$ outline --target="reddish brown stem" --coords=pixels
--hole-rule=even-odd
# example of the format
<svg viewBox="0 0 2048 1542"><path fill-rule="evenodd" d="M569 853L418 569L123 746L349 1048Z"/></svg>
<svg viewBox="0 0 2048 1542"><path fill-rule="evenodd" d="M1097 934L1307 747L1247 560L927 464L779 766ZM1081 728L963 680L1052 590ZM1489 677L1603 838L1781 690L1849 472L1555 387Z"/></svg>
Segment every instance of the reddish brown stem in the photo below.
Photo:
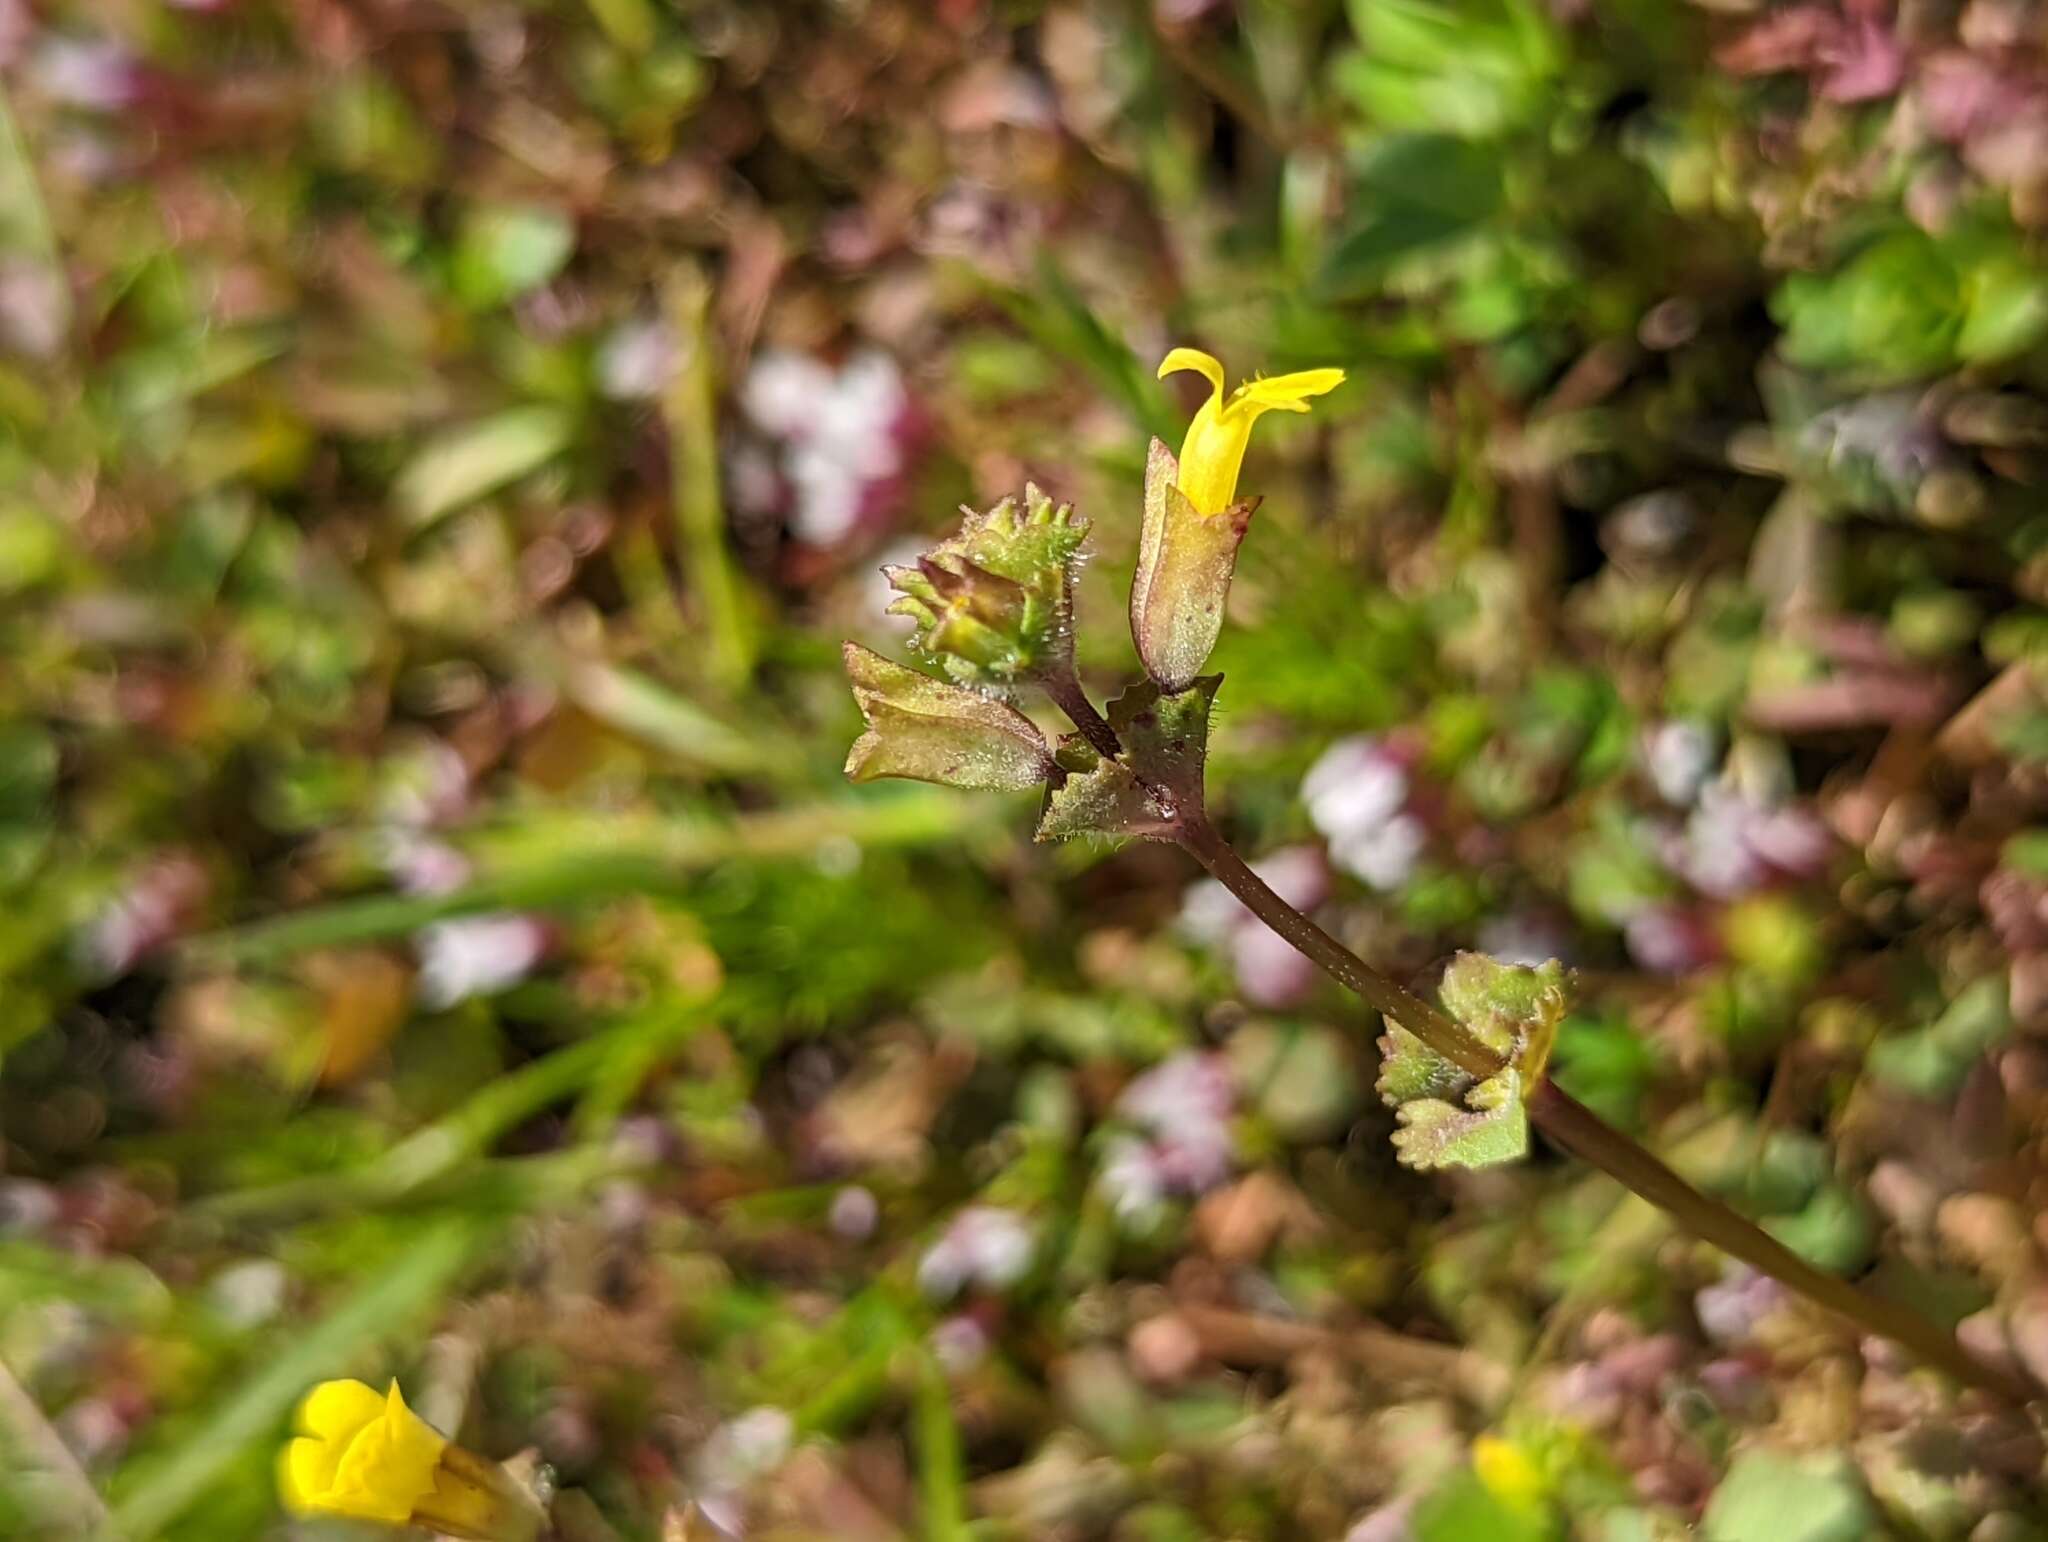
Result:
<svg viewBox="0 0 2048 1542"><path fill-rule="evenodd" d="M1073 723L1090 746L1106 758L1117 759L1122 756L1122 745L1114 729L1095 707L1082 687L1070 661L1062 667L1049 668L1036 679L1052 701Z"/></svg>
<svg viewBox="0 0 2048 1542"><path fill-rule="evenodd" d="M1983 1388L2018 1404L2032 1396L2025 1386L1975 1359L1949 1334L1908 1306L1879 1297L1812 1266L1776 1239L1723 1204L1700 1192L1643 1146L1605 1122L1547 1078L1532 1091L1527 1104L1531 1120L1557 1145L1608 1173L1638 1195L1668 1212L1693 1234L1868 1331L1893 1340L1963 1382Z"/></svg>
<svg viewBox="0 0 2048 1542"><path fill-rule="evenodd" d="M1608 1173L1637 1195L1665 1211L1690 1232L1868 1332L1891 1339L1960 1380L2018 1405L2032 1396L2024 1384L1970 1356L1952 1336L1909 1307L1873 1295L1817 1269L1738 1213L1694 1187L1639 1143L1609 1125L1547 1079L1535 1086L1526 1103L1531 1120L1557 1145ZM1442 1011L1368 965L1284 899L1254 873L1199 812L1182 820L1178 842L1252 913L1322 969L1439 1054L1477 1077L1491 1076L1502 1068L1503 1060Z"/></svg>
<svg viewBox="0 0 2048 1542"><path fill-rule="evenodd" d="M1503 1060L1442 1011L1368 965L1267 885L1242 859L1206 818L1198 815L1184 822L1179 842L1253 914L1331 976L1389 1018L1401 1024L1437 1054L1479 1078L1494 1076L1505 1066Z"/></svg>

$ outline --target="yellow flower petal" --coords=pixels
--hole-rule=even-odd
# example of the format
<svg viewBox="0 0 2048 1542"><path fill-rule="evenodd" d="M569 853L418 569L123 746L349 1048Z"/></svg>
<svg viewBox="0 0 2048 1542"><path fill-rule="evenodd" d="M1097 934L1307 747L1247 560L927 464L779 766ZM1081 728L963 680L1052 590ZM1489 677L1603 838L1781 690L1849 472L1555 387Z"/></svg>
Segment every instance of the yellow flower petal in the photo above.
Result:
<svg viewBox="0 0 2048 1542"><path fill-rule="evenodd" d="M331 1489L340 1454L339 1448L316 1438L302 1437L289 1441L280 1454L279 1481L281 1492L288 1507L296 1511L313 1509Z"/></svg>
<svg viewBox="0 0 2048 1542"><path fill-rule="evenodd" d="M1232 401L1256 402L1260 407L1303 412L1308 411L1307 398L1325 394L1343 382L1346 373L1340 368L1326 367L1269 378L1254 379L1240 387Z"/></svg>
<svg viewBox="0 0 2048 1542"><path fill-rule="evenodd" d="M387 1398L360 1380L330 1380L317 1386L301 1401L296 1416L297 1427L309 1435L344 1442L384 1413Z"/></svg>
<svg viewBox="0 0 2048 1542"><path fill-rule="evenodd" d="M1512 1508L1526 1510L1540 1508L1546 1496L1548 1485L1541 1469L1519 1445L1496 1436L1482 1435L1473 1441L1472 1452L1474 1468L1483 1485L1499 1500Z"/></svg>
<svg viewBox="0 0 2048 1542"><path fill-rule="evenodd" d="M279 1480L284 1499L294 1509L406 1524L421 1500L432 1494L446 1440L406 1407L396 1381L383 1396L359 1381L332 1381L315 1388L299 1407L298 1422L308 1433L290 1442L281 1456Z"/></svg>
<svg viewBox="0 0 2048 1542"><path fill-rule="evenodd" d="M1224 399L1224 372L1219 361L1203 351L1183 347L1172 350L1160 366L1160 375L1188 369L1203 374L1212 384L1212 393L1190 423L1183 442L1176 486L1200 515L1217 515L1227 510L1235 499L1237 482L1253 423L1268 410L1307 412L1309 398L1326 393L1346 378L1343 369L1323 368L1246 382Z"/></svg>
<svg viewBox="0 0 2048 1542"><path fill-rule="evenodd" d="M1209 380L1215 393L1220 396L1224 388L1225 374L1221 361L1204 351L1182 346L1172 349L1159 366L1157 377L1161 379L1172 373L1187 371L1198 372Z"/></svg>

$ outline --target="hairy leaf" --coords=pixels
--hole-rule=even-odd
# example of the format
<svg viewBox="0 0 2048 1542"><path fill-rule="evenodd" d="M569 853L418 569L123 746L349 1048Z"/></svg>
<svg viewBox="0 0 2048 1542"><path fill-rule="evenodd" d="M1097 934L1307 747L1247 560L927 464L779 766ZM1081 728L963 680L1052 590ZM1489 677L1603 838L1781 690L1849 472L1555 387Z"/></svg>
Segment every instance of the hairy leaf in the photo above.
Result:
<svg viewBox="0 0 2048 1542"><path fill-rule="evenodd" d="M1068 775L1049 791L1037 838L1049 841L1085 834L1163 838L1171 833L1179 814L1200 804L1209 715L1221 675L1198 678L1188 690L1168 694L1149 681L1133 686L1109 704L1107 716L1124 749L1116 760L1101 755L1076 734L1062 741L1058 760Z"/></svg>
<svg viewBox="0 0 2048 1542"><path fill-rule="evenodd" d="M1377 1089L1402 1126L1392 1138L1402 1163L1421 1169L1489 1166L1526 1155L1528 1143L1525 1089L1541 1080L1568 1003L1565 975L1556 960L1535 968L1505 965L1481 954L1461 952L1446 971L1439 990L1446 1010L1475 1036L1509 1062L1497 1075L1481 1079L1432 1051L1406 1029L1393 1025L1380 1041L1383 1058Z"/></svg>
<svg viewBox="0 0 2048 1542"><path fill-rule="evenodd" d="M844 645L845 666L869 729L852 746L845 773L857 782L898 776L974 790L1020 790L1043 783L1053 771L1050 748L1034 724L1013 708L978 692L931 678L850 642Z"/></svg>
<svg viewBox="0 0 2048 1542"><path fill-rule="evenodd" d="M1471 1087L1462 1106L1430 1096L1399 1105L1395 1114L1402 1127L1391 1136L1402 1163L1423 1170L1447 1167L1475 1168L1519 1159L1528 1152L1527 1118L1520 1074L1512 1067Z"/></svg>

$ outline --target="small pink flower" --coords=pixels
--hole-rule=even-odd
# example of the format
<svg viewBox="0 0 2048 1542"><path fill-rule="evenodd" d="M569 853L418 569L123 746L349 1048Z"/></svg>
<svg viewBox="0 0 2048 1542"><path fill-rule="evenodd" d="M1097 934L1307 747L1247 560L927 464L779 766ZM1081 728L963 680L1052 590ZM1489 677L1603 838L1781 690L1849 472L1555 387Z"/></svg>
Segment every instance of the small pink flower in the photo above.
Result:
<svg viewBox="0 0 2048 1542"><path fill-rule="evenodd" d="M1170 1191L1157 1150L1151 1143L1133 1136L1119 1136L1107 1146L1099 1172L1099 1180L1117 1216L1124 1219L1134 1219L1154 1211L1166 1201Z"/></svg>
<svg viewBox="0 0 2048 1542"><path fill-rule="evenodd" d="M446 1008L470 997L497 993L523 980L546 955L551 940L548 926L536 917L507 912L460 917L430 924L415 939L421 967L416 990L421 1003L431 1008Z"/></svg>
<svg viewBox="0 0 2048 1542"><path fill-rule="evenodd" d="M1229 944L1233 972L1242 996L1252 1005L1265 1008L1282 1008L1298 1004L1314 990L1318 979L1316 967L1284 939L1261 924L1238 927Z"/></svg>
<svg viewBox="0 0 2048 1542"><path fill-rule="evenodd" d="M1725 775L1704 788L1681 836L1667 843L1666 863L1702 893L1726 900L1776 883L1815 877L1825 868L1834 846L1820 818L1800 805L1762 803Z"/></svg>
<svg viewBox="0 0 2048 1542"><path fill-rule="evenodd" d="M1409 800L1408 766L1379 739L1361 734L1337 741L1315 763L1302 781L1301 794L1315 828L1329 840L1336 842L1382 824L1397 815Z"/></svg>
<svg viewBox="0 0 2048 1542"><path fill-rule="evenodd" d="M1647 728L1640 739L1639 759L1662 800L1677 807L1690 806L1698 796L1716 764L1716 744L1714 732L1707 724L1688 719L1671 719Z"/></svg>
<svg viewBox="0 0 2048 1542"><path fill-rule="evenodd" d="M1624 937L1631 957L1645 970L1674 976L1687 974L1713 963L1720 955L1720 939L1704 914L1678 905L1652 905L1638 911L1625 922Z"/></svg>
<svg viewBox="0 0 2048 1542"><path fill-rule="evenodd" d="M1313 824L1328 843L1332 864L1382 892L1399 888L1409 880L1427 842L1428 827L1420 815L1420 799L1411 777L1410 758L1382 739L1360 735L1340 740L1329 748L1305 776L1300 790Z"/></svg>
<svg viewBox="0 0 2048 1542"><path fill-rule="evenodd" d="M36 359L50 359L63 346L71 299L63 272L56 265L25 257L12 257L0 262L0 347Z"/></svg>
<svg viewBox="0 0 2048 1542"><path fill-rule="evenodd" d="M1764 1320L1790 1299L1785 1287L1772 1279L1740 1265L1731 1265L1720 1281L1697 1292L1694 1299L1696 1315L1709 1338L1725 1346L1739 1348L1752 1340Z"/></svg>
<svg viewBox="0 0 2048 1542"><path fill-rule="evenodd" d="M1951 49L1930 56L1917 67L1914 97L1932 134L1950 143L1960 143L1975 135L2021 117L2035 104L2038 95L2030 80L2006 73L1984 57L1964 49Z"/></svg>
<svg viewBox="0 0 2048 1542"><path fill-rule="evenodd" d="M864 1241L873 1235L879 1220L880 1208L875 1196L869 1189L858 1185L851 1185L835 1193L828 1212L828 1224L835 1235L847 1241Z"/></svg>
<svg viewBox="0 0 2048 1542"><path fill-rule="evenodd" d="M132 878L126 888L87 926L81 944L89 965L105 979L123 975L189 928L200 916L212 885L204 868L189 854L175 853L154 859Z"/></svg>
<svg viewBox="0 0 2048 1542"><path fill-rule="evenodd" d="M595 363L600 390L610 399L623 401L650 400L659 396L674 376L681 354L671 329L658 317L642 317L624 322L613 329L600 346Z"/></svg>
<svg viewBox="0 0 2048 1542"><path fill-rule="evenodd" d="M751 368L741 393L742 406L756 425L781 444L780 475L790 491L789 528L798 541L817 548L835 547L888 514L898 504L920 432L920 422L894 359L874 349L858 353L838 370L808 355L781 349L763 354Z"/></svg>
<svg viewBox="0 0 2048 1542"><path fill-rule="evenodd" d="M1833 37L1822 44L1817 55L1825 67L1820 78L1819 93L1827 100L1850 103L1890 97L1898 90L1905 73L1905 53L1893 29L1871 16L1846 19Z"/></svg>
<svg viewBox="0 0 2048 1542"><path fill-rule="evenodd" d="M1142 1133L1117 1137L1106 1153L1100 1178L1119 1215L1129 1218L1153 1209L1171 1195L1199 1195L1224 1182L1235 1168L1235 1085L1227 1060L1218 1053L1190 1051L1175 1055L1133 1080L1118 1100L1116 1112Z"/></svg>
<svg viewBox="0 0 2048 1542"><path fill-rule="evenodd" d="M781 1465L790 1452L795 1436L794 1419L783 1409L763 1405L721 1424L695 1453L688 1467L694 1498L704 1518L730 1537L742 1536L745 1526L745 1491L754 1482Z"/></svg>
<svg viewBox="0 0 2048 1542"><path fill-rule="evenodd" d="M427 896L445 894L460 887L470 879L472 868L470 862L459 850L445 842L410 829L398 828L384 832L382 860L402 891L409 894Z"/></svg>
<svg viewBox="0 0 2048 1542"><path fill-rule="evenodd" d="M929 1341L932 1352L946 1370L957 1375L971 1371L985 1358L992 1344L988 1329L972 1313L956 1313L938 1324L931 1332Z"/></svg>
<svg viewBox="0 0 2048 1542"><path fill-rule="evenodd" d="M1030 1224L1015 1212L1001 1207L979 1205L967 1207L956 1214L940 1238L924 1254L917 1271L918 1284L928 1295L942 1300L973 1284L998 1292L1015 1284L1029 1269L1036 1251L1036 1240Z"/></svg>
<svg viewBox="0 0 2048 1542"><path fill-rule="evenodd" d="M115 112L138 104L144 92L144 76L140 63L125 47L107 40L55 36L44 43L31 62L31 78L51 100L88 111Z"/></svg>
<svg viewBox="0 0 2048 1542"><path fill-rule="evenodd" d="M1413 875L1427 839L1427 830L1420 820L1411 814L1399 814L1381 824L1331 843L1331 859L1335 865L1375 889L1385 892L1400 889Z"/></svg>

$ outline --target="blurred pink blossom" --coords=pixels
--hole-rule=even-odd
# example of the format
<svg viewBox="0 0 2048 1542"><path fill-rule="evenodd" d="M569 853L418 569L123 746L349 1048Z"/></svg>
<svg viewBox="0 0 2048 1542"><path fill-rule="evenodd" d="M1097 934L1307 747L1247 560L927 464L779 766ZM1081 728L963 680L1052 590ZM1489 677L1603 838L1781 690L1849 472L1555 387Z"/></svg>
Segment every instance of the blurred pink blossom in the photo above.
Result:
<svg viewBox="0 0 2048 1542"><path fill-rule="evenodd" d="M873 1234L880 1217L880 1207L872 1191L860 1185L851 1185L839 1190L834 1196L828 1211L828 1224L835 1235L847 1241L865 1241Z"/></svg>
<svg viewBox="0 0 2048 1542"><path fill-rule="evenodd" d="M918 433L918 419L894 359L874 349L858 353L837 369L812 356L789 350L773 350L757 358L740 392L744 409L755 425L780 444L779 474L790 492L789 530L801 543L820 548L837 546L894 509L900 500Z"/></svg>
<svg viewBox="0 0 2048 1542"><path fill-rule="evenodd" d="M2039 110L2044 99L2040 84L2027 75L2009 72L1983 56L1961 48L1938 52L1918 64L1913 95L1931 133L1954 145Z"/></svg>
<svg viewBox="0 0 2048 1542"><path fill-rule="evenodd" d="M1428 828L1415 810L1409 757L1381 738L1354 736L1337 741L1321 756L1302 781L1301 792L1312 822L1329 844L1330 859L1335 866L1380 891L1397 889L1408 881L1427 841Z"/></svg>
<svg viewBox="0 0 2048 1542"><path fill-rule="evenodd" d="M1822 871L1833 849L1832 839L1818 815L1798 805L1765 803L1725 775L1704 787L1682 834L1666 842L1666 864L1702 893L1726 900L1776 883L1814 877Z"/></svg>
<svg viewBox="0 0 2048 1542"><path fill-rule="evenodd" d="M109 40L58 36L49 38L34 53L29 66L30 79L53 101L89 111L114 112L136 105L143 95L145 80L141 64L127 48Z"/></svg>
<svg viewBox="0 0 2048 1542"><path fill-rule="evenodd" d="M1690 973L1717 961L1722 947L1717 933L1704 913L1688 907L1667 904L1646 906L1627 919L1623 934L1631 957L1644 969L1673 976Z"/></svg>
<svg viewBox="0 0 2048 1542"><path fill-rule="evenodd" d="M990 1332L973 1313L961 1312L948 1317L933 1328L929 1337L930 1350L947 1371L957 1375L971 1371L986 1357L991 1343Z"/></svg>
<svg viewBox="0 0 2048 1542"><path fill-rule="evenodd" d="M1891 25L1866 15L1844 19L1835 34L1820 45L1817 58L1824 68L1820 77L1820 95L1831 101L1850 103L1891 97L1900 87L1905 73L1905 53Z"/></svg>
<svg viewBox="0 0 2048 1542"><path fill-rule="evenodd" d="M81 950L89 967L102 978L115 978L127 973L146 957L185 932L200 916L212 886L205 870L190 854L175 852L158 857L145 865L87 926L81 939Z"/></svg>
<svg viewBox="0 0 2048 1542"><path fill-rule="evenodd" d="M1257 1005L1275 1007L1293 1004L1309 992L1315 981L1315 968L1261 923L1218 882L1206 879L1191 887L1183 901L1180 928L1193 939L1229 952L1236 981L1247 999ZM1328 875L1321 853L1308 845L1280 849L1252 864L1253 870L1290 904L1300 909L1312 909L1328 897Z"/></svg>
<svg viewBox="0 0 2048 1542"><path fill-rule="evenodd" d="M698 1449L690 1462L689 1478L693 1496L703 1516L727 1536L742 1535L745 1523L745 1491L753 1482L781 1465L789 1454L795 1438L795 1422L785 1410L762 1405L719 1425Z"/></svg>
<svg viewBox="0 0 2048 1542"><path fill-rule="evenodd" d="M1715 767L1717 744L1711 726L1693 719L1668 719L1647 727L1640 738L1638 753L1644 769L1663 801L1681 807L1692 805Z"/></svg>
<svg viewBox="0 0 2048 1542"><path fill-rule="evenodd" d="M600 391L613 401L650 400L659 396L673 377L681 356L673 333L660 317L641 316L620 323L609 332L598 349L595 365Z"/></svg>
<svg viewBox="0 0 2048 1542"><path fill-rule="evenodd" d="M1848 14L1823 4L1797 4L1770 12L1716 51L1716 63L1736 75L1803 73L1814 75L1820 96L1836 102L1856 102L1886 97L1897 91L1905 75L1906 57L1889 17L1870 5L1850 5Z"/></svg>
<svg viewBox="0 0 2048 1542"><path fill-rule="evenodd" d="M469 799L471 775L461 755L445 741L437 738L423 738L382 766L377 808L382 818L402 826L420 827L447 822L462 812Z"/></svg>
<svg viewBox="0 0 2048 1542"><path fill-rule="evenodd" d="M499 992L524 979L547 954L552 936L545 922L531 916L507 912L453 918L428 925L413 940L421 968L415 991L423 1005L443 1009L471 997Z"/></svg>
<svg viewBox="0 0 2048 1542"><path fill-rule="evenodd" d="M1199 1195L1227 1180L1236 1163L1236 1143L1232 1123L1236 1101L1234 1081L1226 1058L1213 1052L1188 1051L1173 1056L1134 1079L1119 1098L1115 1111L1139 1132L1117 1136L1107 1148L1100 1178L1118 1214L1128 1219L1151 1211L1169 1197Z"/></svg>
<svg viewBox="0 0 2048 1542"><path fill-rule="evenodd" d="M1016 1283L1028 1271L1036 1249L1036 1239L1028 1221L1013 1210L977 1204L958 1211L938 1240L924 1253L917 1270L918 1283L926 1294L938 1299L950 1298L971 1284L999 1292Z"/></svg>
<svg viewBox="0 0 2048 1542"><path fill-rule="evenodd" d="M1791 1298L1784 1285L1741 1265L1730 1265L1720 1281L1696 1292L1694 1300L1695 1312L1707 1337L1727 1347L1739 1348L1751 1342L1763 1321Z"/></svg>

